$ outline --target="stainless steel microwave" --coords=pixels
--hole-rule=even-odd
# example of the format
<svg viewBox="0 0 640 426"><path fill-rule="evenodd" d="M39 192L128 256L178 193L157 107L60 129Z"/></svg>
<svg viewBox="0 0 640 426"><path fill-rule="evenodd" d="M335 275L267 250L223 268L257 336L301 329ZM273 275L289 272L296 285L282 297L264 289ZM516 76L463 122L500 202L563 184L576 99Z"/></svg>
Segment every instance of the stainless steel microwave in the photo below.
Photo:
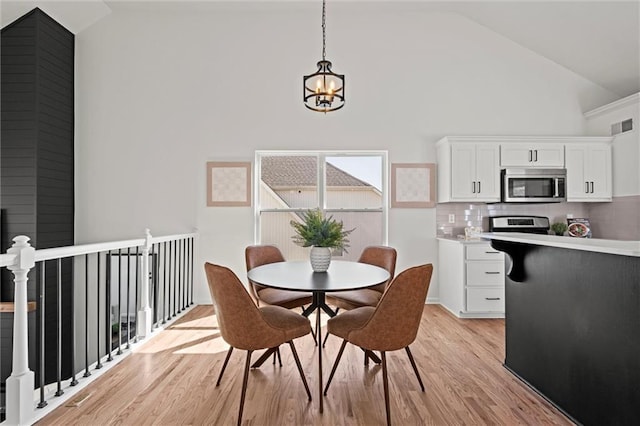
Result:
<svg viewBox="0 0 640 426"><path fill-rule="evenodd" d="M502 169L502 179L501 198L503 202L509 203L514 202L531 203L540 202L545 203L566 201L566 169L539 169L530 168L526 169Z"/></svg>

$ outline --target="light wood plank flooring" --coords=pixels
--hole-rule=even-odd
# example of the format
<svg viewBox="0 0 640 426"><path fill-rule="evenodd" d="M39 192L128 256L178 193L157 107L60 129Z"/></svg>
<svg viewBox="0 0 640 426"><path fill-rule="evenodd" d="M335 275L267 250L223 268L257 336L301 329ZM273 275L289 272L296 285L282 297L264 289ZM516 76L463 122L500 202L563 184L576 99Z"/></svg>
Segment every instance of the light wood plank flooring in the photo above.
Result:
<svg viewBox="0 0 640 426"><path fill-rule="evenodd" d="M220 338L212 306L198 306L82 391L91 395L77 407L60 407L37 423L44 425L105 425L112 424L135 425L231 425L236 424L245 351L234 351L220 387L214 386L228 347ZM392 420L395 425L555 424L568 425L570 421L502 367L504 355L504 320L459 320L437 305L426 305L424 311L420 331L411 348L427 391L422 393L404 350L390 353L388 357ZM324 404L324 414L318 414L317 349L310 335L295 341L314 400L309 403L290 351L286 345L281 348L283 368L269 362L250 372L243 425L384 425L386 420L380 366L373 364L365 368L361 351L348 344ZM324 377L326 381L341 341L331 335L323 352Z"/></svg>

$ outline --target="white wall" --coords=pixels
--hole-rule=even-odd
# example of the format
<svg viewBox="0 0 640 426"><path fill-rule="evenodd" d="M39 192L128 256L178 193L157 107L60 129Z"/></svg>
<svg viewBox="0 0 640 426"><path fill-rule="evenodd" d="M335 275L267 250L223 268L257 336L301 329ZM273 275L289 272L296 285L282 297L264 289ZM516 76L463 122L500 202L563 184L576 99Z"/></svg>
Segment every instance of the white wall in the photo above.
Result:
<svg viewBox="0 0 640 426"><path fill-rule="evenodd" d="M630 118L633 120L633 130L617 135L612 144L613 197L636 195L640 195L640 146L640 94L635 94L586 113L587 119L586 130L589 135L600 136L611 136L611 125Z"/></svg>
<svg viewBox="0 0 640 426"><path fill-rule="evenodd" d="M164 3L141 10L135 4L114 2L109 16L77 35L76 112L76 235L78 243L141 236L148 226L154 235L192 231L195 226L200 233L198 266L206 260L228 265L245 281L243 249L253 242L252 208L206 208L205 163L209 160L253 160L255 150L292 149L388 149L390 162L435 162L435 141L446 135L518 134L577 135L584 133L583 111L598 105L581 105L579 99L592 99L604 105L616 96L559 66L465 18L452 14L432 13L419 3L341 3L328 5L327 58L334 62L334 70L346 74L346 108L326 115L308 111L301 103L302 75L313 72L321 53L320 7L311 3L206 3L194 11ZM413 265L437 261L435 209L391 209L388 242L399 250L397 272ZM209 301L203 273L196 275L195 302ZM428 298L438 300L437 271Z"/></svg>

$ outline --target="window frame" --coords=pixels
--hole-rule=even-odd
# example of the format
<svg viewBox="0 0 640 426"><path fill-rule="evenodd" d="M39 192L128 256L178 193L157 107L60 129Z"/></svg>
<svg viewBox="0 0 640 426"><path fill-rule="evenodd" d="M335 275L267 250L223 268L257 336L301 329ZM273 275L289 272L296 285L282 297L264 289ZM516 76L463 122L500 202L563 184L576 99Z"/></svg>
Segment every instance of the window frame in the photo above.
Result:
<svg viewBox="0 0 640 426"><path fill-rule="evenodd" d="M255 150L253 181L254 188L253 195L254 217L254 244L260 244L260 237L261 233L260 216L261 212L304 212L317 206L325 213L356 212L380 212L382 216L382 232L381 245L388 245L388 219L390 202L389 187L389 167L387 150ZM316 206L300 208L291 208L261 209L260 202L261 158L268 156L309 156L316 157L318 162L317 173L317 195ZM382 206L378 208L363 208L359 209L353 208L327 208L326 191L326 179L325 166L327 157L341 157L381 157L382 163L381 178Z"/></svg>

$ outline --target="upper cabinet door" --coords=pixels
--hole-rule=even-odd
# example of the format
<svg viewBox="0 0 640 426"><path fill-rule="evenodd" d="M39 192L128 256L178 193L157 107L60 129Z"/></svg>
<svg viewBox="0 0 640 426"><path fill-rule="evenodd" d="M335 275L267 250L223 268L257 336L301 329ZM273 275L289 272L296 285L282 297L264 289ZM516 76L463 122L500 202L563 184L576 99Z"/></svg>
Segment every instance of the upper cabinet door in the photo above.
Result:
<svg viewBox="0 0 640 426"><path fill-rule="evenodd" d="M482 201L489 202L496 202L500 201L500 177L499 154L499 145L495 144L476 144L476 180L478 184L477 198Z"/></svg>
<svg viewBox="0 0 640 426"><path fill-rule="evenodd" d="M477 196L476 181L476 149L474 144L451 144L451 199L456 201L475 200Z"/></svg>
<svg viewBox="0 0 640 426"><path fill-rule="evenodd" d="M499 144L485 144L453 143L451 147L451 200L458 201L496 202L500 200L500 193Z"/></svg>
<svg viewBox="0 0 640 426"><path fill-rule="evenodd" d="M586 145L566 145L567 192L567 201L588 202L612 201L611 146L602 144Z"/></svg>
<svg viewBox="0 0 640 426"><path fill-rule="evenodd" d="M566 185L567 201L581 200L588 197L587 196L589 189L587 180L585 174L585 167L587 162L586 157L587 151L585 147L581 145L566 146L566 166L567 174Z"/></svg>
<svg viewBox="0 0 640 426"><path fill-rule="evenodd" d="M561 168L565 166L564 149L564 145L560 144L536 144L514 143L502 144L500 148L500 165L502 168L515 167L520 167Z"/></svg>
<svg viewBox="0 0 640 426"><path fill-rule="evenodd" d="M588 161L586 173L590 183L590 199L593 201L612 201L612 190L611 145L597 145L590 147L588 154Z"/></svg>

